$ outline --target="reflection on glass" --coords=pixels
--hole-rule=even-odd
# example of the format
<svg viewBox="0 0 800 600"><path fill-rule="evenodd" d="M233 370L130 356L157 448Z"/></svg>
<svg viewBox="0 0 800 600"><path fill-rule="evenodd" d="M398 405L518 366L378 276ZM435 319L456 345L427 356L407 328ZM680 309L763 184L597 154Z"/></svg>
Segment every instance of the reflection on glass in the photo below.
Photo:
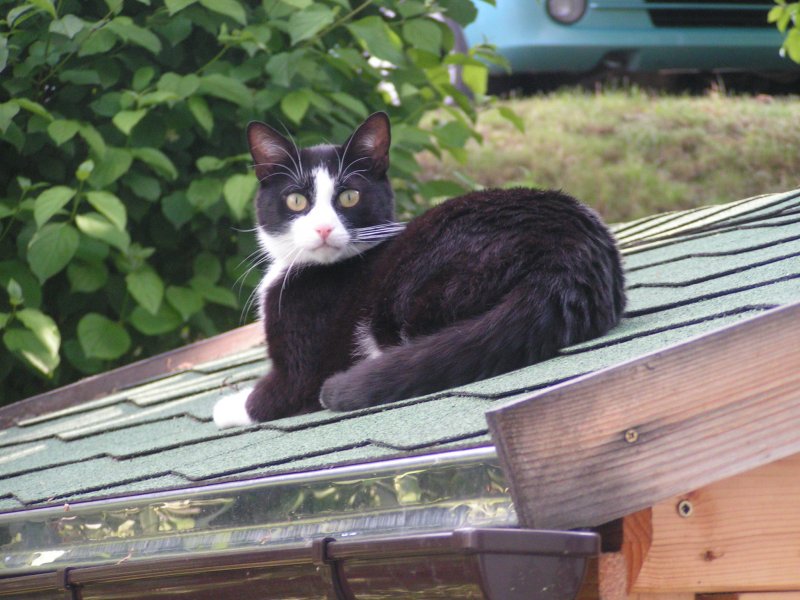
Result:
<svg viewBox="0 0 800 600"><path fill-rule="evenodd" d="M515 526L516 518L503 474L491 449L442 454L435 465L426 464L420 459L392 461L383 466L361 467L300 476L267 479L217 486L205 491L186 490L180 497L176 493L128 498L121 501L97 502L60 509L41 510L0 519L0 552L3 558L0 575L66 565L76 566L165 555L296 543L317 536L351 537L407 533L472 526Z"/></svg>

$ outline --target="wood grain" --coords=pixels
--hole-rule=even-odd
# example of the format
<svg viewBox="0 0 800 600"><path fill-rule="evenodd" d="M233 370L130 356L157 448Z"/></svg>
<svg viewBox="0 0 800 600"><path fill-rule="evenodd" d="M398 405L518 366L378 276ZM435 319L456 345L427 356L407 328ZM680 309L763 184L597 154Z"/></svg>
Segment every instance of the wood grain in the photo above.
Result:
<svg viewBox="0 0 800 600"><path fill-rule="evenodd" d="M627 516L623 520L623 530L622 553L625 557L627 575L626 582L626 592L630 591L633 587L649 552L652 542L652 510L648 508Z"/></svg>
<svg viewBox="0 0 800 600"><path fill-rule="evenodd" d="M793 304L627 363L567 382L486 414L522 526L562 529L598 525L651 506L662 500L800 452L800 304Z"/></svg>
<svg viewBox="0 0 800 600"><path fill-rule="evenodd" d="M750 600L755 597L742 592L788 591L786 595L776 596L768 600L799 600L794 590L800 590L800 454L798 454L659 503L652 510L653 539L652 544L632 589L636 592L741 592L740 598ZM675 507L683 500L691 501L692 511L689 517L681 517Z"/></svg>

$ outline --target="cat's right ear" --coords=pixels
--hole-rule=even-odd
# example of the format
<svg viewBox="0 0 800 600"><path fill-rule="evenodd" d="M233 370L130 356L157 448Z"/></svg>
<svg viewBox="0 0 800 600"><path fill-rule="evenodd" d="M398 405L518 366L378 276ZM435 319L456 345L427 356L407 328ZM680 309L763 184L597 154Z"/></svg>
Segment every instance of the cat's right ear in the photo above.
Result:
<svg viewBox="0 0 800 600"><path fill-rule="evenodd" d="M251 122L247 128L247 136L256 174L259 181L263 181L271 175L281 165L287 162L291 163L295 161L295 148L292 143L270 126L260 122Z"/></svg>

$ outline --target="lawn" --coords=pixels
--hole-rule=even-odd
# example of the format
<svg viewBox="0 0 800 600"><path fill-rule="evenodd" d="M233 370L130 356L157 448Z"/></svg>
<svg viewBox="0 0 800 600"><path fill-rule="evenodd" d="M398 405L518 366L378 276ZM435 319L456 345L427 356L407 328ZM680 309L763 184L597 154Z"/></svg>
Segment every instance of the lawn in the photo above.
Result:
<svg viewBox="0 0 800 600"><path fill-rule="evenodd" d="M800 101L797 97L729 96L712 92L704 96L666 96L635 90L598 92L562 91L551 94L499 102L512 108L526 123L523 134L491 108L481 112L478 128L484 139L483 144L471 143L468 161L462 165L451 159L440 161L431 156L421 156L424 179L452 177L478 187L521 185L562 189L600 210L608 221L623 221L658 212L734 200L755 195L800 187Z"/></svg>

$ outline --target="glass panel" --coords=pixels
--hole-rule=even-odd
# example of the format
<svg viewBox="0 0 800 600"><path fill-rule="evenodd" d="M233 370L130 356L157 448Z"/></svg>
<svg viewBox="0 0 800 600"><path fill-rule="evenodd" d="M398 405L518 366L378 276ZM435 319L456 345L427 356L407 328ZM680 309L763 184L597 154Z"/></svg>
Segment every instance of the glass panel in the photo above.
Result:
<svg viewBox="0 0 800 600"><path fill-rule="evenodd" d="M21 574L64 566L84 566L114 561L241 548L260 548L328 536L339 539L473 527L511 527L517 522L510 495L493 449L484 448L314 472L207 486L199 490L184 490L72 505L66 511L61 507L0 515L0 575Z"/></svg>

